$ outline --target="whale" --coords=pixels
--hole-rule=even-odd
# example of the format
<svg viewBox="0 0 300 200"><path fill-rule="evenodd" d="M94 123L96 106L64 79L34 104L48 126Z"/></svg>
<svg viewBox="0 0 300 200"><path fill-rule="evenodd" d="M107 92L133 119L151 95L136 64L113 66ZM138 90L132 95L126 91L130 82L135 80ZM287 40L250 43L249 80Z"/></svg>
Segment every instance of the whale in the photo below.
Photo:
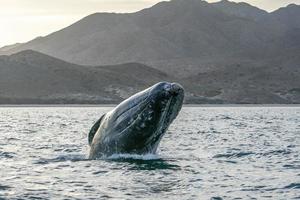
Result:
<svg viewBox="0 0 300 200"><path fill-rule="evenodd" d="M139 155L150 154L155 154L162 138L170 125L178 115L182 107L184 96L184 88L178 83L160 82L130 97L122 102L110 111L100 117L92 127L88 135L88 142L90 147L89 154L89 159L96 159L111 156L117 154L135 154Z"/></svg>

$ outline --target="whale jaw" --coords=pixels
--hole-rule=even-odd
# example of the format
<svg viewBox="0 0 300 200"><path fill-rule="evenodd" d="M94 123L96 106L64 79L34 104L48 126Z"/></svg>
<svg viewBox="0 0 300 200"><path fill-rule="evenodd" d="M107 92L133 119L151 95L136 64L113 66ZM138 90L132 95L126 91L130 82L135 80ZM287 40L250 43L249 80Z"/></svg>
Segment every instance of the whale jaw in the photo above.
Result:
<svg viewBox="0 0 300 200"><path fill-rule="evenodd" d="M106 114L100 125L91 145L90 157L91 159L108 156L115 154L142 154L155 153L163 136L170 125L176 117L181 109L184 96L184 90L179 84L173 83L161 82L131 97L124 101L114 109Z"/></svg>

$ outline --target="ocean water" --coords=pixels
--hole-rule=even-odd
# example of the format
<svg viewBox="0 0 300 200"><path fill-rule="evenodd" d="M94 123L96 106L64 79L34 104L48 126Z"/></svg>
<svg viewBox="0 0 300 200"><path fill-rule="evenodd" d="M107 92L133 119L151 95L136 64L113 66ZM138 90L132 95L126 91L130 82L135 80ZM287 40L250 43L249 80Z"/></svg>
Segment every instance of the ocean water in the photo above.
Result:
<svg viewBox="0 0 300 200"><path fill-rule="evenodd" d="M0 199L173 199L210 199L214 200L229 199L300 199L300 107L184 107L179 116L170 127L160 144L159 151L156 155L116 155L108 159L94 160L87 160L88 149L87 133L95 121L104 113L110 110L110 107L4 107L0 109Z"/></svg>

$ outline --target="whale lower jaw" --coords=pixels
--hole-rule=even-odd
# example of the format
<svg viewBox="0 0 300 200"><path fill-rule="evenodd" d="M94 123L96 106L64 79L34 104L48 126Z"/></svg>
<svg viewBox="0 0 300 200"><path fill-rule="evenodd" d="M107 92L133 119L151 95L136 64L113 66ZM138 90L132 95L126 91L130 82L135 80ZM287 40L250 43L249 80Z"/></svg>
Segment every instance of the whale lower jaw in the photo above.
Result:
<svg viewBox="0 0 300 200"><path fill-rule="evenodd" d="M174 97L171 97L168 101L166 107L166 108L163 112L162 116L159 123L159 127L151 137L146 144L142 154L155 154L157 150L161 140L172 121L172 119L173 115L177 116L171 112L171 102L172 102Z"/></svg>

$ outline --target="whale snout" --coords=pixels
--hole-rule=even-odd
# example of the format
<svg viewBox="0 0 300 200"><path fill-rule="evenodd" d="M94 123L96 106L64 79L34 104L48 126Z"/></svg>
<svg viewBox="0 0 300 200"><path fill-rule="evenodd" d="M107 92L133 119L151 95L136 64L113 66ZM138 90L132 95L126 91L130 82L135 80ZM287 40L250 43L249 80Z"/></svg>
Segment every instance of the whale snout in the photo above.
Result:
<svg viewBox="0 0 300 200"><path fill-rule="evenodd" d="M154 88L154 91L157 92L162 93L167 96L174 96L185 93L183 88L180 84L176 83L163 82L159 82L161 83L156 84Z"/></svg>
<svg viewBox="0 0 300 200"><path fill-rule="evenodd" d="M173 95L177 95L183 93L183 87L180 85L176 83L171 83L170 86L169 93Z"/></svg>

